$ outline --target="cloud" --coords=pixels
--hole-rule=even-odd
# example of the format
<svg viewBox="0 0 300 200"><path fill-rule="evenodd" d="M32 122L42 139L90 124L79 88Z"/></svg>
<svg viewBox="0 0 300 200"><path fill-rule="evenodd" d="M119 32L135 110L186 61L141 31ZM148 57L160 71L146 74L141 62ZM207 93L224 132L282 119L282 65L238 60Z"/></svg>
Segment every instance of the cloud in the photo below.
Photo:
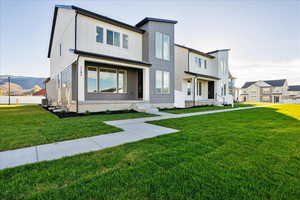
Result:
<svg viewBox="0 0 300 200"><path fill-rule="evenodd" d="M240 87L247 81L265 80L280 79L287 79L289 84L300 84L300 59L297 59L289 61L282 61L278 62L268 61L256 63L242 62L237 61L237 62L230 64L230 68L233 75L238 78L236 82L236 86Z"/></svg>

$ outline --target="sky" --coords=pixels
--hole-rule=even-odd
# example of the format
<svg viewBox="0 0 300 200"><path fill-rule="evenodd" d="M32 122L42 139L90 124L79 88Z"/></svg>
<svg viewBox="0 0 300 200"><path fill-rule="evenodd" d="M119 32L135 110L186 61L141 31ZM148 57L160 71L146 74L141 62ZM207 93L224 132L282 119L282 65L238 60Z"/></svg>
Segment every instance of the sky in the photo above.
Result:
<svg viewBox="0 0 300 200"><path fill-rule="evenodd" d="M176 20L179 22L175 25L175 42L202 51L206 52L218 49L231 49L229 56L229 67L232 74L237 78L236 85L240 88L245 81L280 79L288 79L288 84L300 84L300 0L286 0L282 1L276 0L212 0L208 1L202 0L193 1L189 0L153 0L149 1L135 0L43 0L0 0L0 75L20 75L27 76L48 77L50 69L49 62L47 55L54 9L54 5L73 5L134 25L145 17L152 17Z"/></svg>

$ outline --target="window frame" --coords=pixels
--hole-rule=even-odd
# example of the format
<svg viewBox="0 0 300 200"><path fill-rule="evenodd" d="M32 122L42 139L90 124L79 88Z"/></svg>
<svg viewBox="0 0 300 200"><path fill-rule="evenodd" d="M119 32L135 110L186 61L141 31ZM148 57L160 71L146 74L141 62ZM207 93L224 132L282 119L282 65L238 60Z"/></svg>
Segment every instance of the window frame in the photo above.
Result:
<svg viewBox="0 0 300 200"><path fill-rule="evenodd" d="M155 94L166 95L170 94L171 90L170 85L171 87L171 80L170 82L171 76L169 71L157 70L155 72L155 88L154 92ZM161 82L161 86L160 88L156 87L158 86L157 84L158 73L162 73L160 75ZM168 87L165 87L165 74L168 74ZM160 89L160 92L157 91L157 89ZM167 88L167 90L165 93L165 89Z"/></svg>
<svg viewBox="0 0 300 200"><path fill-rule="evenodd" d="M156 31L155 34L154 38L155 46L155 58L160 59L166 61L170 61L171 57L171 38L169 34L164 33ZM165 51L166 51L165 47L167 47L168 55L168 57L165 57ZM168 38L168 42L167 46L165 46L165 38ZM160 38L160 41L158 41L158 38ZM160 47L160 52L158 51L159 49Z"/></svg>
<svg viewBox="0 0 300 200"><path fill-rule="evenodd" d="M114 46L114 31L113 31L109 29L107 29L106 32L106 44L113 46ZM110 31L112 34L112 42L110 45L109 40L110 42L109 38L109 35Z"/></svg>
<svg viewBox="0 0 300 200"><path fill-rule="evenodd" d="M129 36L126 34L122 34L122 47L125 49L129 49ZM125 43L126 45L127 46L124 45Z"/></svg>

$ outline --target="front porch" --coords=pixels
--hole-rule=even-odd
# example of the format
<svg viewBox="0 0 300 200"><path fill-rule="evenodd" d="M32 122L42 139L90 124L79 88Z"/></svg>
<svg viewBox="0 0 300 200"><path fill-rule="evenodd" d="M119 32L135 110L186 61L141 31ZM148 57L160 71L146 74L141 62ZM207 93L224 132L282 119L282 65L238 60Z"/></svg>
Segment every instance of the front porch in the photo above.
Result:
<svg viewBox="0 0 300 200"><path fill-rule="evenodd" d="M124 62L107 59L93 57L81 56L78 63L76 75L78 73L78 85L76 91L78 91L77 100L75 98L74 104L72 105L70 110L75 110L78 112L85 112L87 111L92 112L120 110L128 110L135 109L137 104L149 102L149 69L150 65L142 63Z"/></svg>
<svg viewBox="0 0 300 200"><path fill-rule="evenodd" d="M210 78L195 76L188 76L181 80L182 96L183 106L180 107L189 107L207 105L215 105L216 103L215 90L216 83L214 79Z"/></svg>

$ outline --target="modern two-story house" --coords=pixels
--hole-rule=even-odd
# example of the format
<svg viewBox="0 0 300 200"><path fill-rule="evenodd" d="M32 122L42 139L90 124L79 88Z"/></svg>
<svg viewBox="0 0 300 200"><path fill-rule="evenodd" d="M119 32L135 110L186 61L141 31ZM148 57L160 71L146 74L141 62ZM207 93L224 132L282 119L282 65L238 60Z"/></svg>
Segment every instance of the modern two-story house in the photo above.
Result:
<svg viewBox="0 0 300 200"><path fill-rule="evenodd" d="M233 99L232 96L232 92L229 92L233 78L229 72L228 63L228 55L229 49L219 50L207 53L177 44L175 44L175 107L186 107L204 105L217 105L232 104Z"/></svg>
<svg viewBox="0 0 300 200"><path fill-rule="evenodd" d="M153 18L145 18L134 26L107 17L75 6L64 6L55 6L48 55L50 62L50 77L47 81L46 85L48 104L62 107L69 111L80 112L90 112L111 110L134 109L141 111L175 106L183 99L178 99L177 90L187 90L189 83L195 83L200 80L203 82L203 91L202 100L209 102L219 102L226 103L228 90L228 50L222 50L200 55L208 61L202 61L206 71L199 71L191 64L195 52L188 53L191 59L186 59L184 65L177 63L178 58L182 56L179 49L186 49L174 44L174 26L178 21ZM184 106L197 105L200 98L194 99L189 97L194 95L195 91L191 89L191 95L185 95ZM191 77L182 77L181 84L177 83L177 77L179 73L178 69L183 68L183 74L178 76L186 75ZM224 72L219 70L224 68Z"/></svg>

